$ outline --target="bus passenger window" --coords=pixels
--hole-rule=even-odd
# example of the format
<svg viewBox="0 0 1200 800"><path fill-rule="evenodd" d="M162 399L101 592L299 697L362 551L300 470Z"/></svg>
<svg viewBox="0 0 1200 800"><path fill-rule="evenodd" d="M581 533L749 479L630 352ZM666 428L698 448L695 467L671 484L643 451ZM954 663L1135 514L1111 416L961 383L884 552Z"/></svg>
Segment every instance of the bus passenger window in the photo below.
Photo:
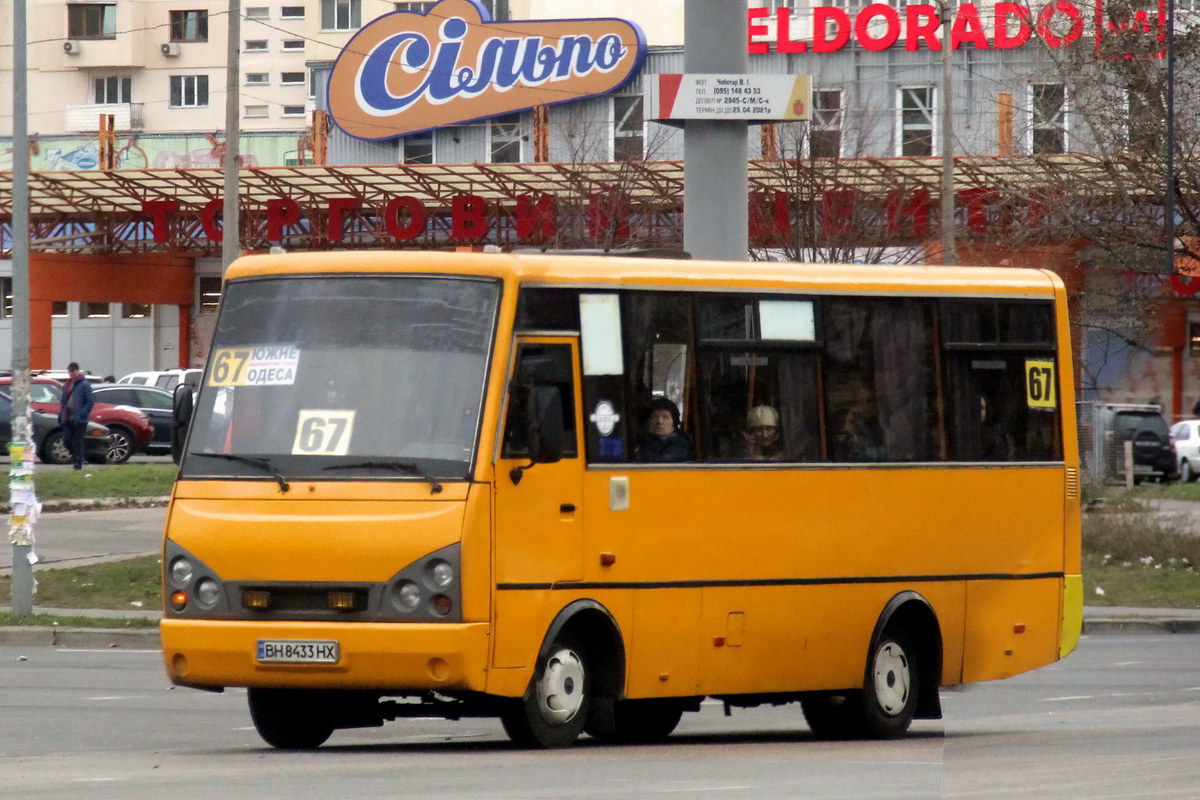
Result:
<svg viewBox="0 0 1200 800"><path fill-rule="evenodd" d="M516 369L510 386L502 458L521 458L529 455L526 424L527 406L534 386L552 386L558 389L562 405L562 415L567 436L561 457L570 458L577 456L574 380L570 346L554 344L542 345L522 344L518 352Z"/></svg>
<svg viewBox="0 0 1200 800"><path fill-rule="evenodd" d="M648 424L655 404L662 400L669 401L677 411L677 433L694 441L696 427L690 411L695 401L693 379L689 371L690 319L690 298L685 295L661 292L629 292L624 295L621 314L624 357L628 378L625 414L638 425L638 437L643 440L650 435ZM691 460L694 455L689 445L689 458L680 460ZM638 460L647 457L639 454Z"/></svg>

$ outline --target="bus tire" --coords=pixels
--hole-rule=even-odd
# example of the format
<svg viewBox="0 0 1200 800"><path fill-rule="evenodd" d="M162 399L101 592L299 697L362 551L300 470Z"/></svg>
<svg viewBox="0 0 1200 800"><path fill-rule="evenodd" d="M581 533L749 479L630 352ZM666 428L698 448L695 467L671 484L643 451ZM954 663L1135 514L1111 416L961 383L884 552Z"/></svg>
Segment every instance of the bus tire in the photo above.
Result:
<svg viewBox="0 0 1200 800"><path fill-rule="evenodd" d="M913 640L902 626L892 623L886 626L874 643L869 654L861 701L867 733L874 738L883 739L898 738L906 732L915 716L920 688L920 672Z"/></svg>
<svg viewBox="0 0 1200 800"><path fill-rule="evenodd" d="M677 701L666 699L622 700L614 704L613 713L614 728L611 732L597 730L585 725L585 731L595 738L607 741L622 743L652 743L664 740L673 732L680 722L684 710L682 704Z"/></svg>
<svg viewBox="0 0 1200 800"><path fill-rule="evenodd" d="M524 696L501 714L501 723L510 738L517 746L549 749L566 747L572 744L582 732L586 723L591 701L592 663L585 648L569 633L563 632L556 636L552 644L539 659L533 678Z"/></svg>
<svg viewBox="0 0 1200 800"><path fill-rule="evenodd" d="M823 740L842 740L863 738L866 732L866 721L862 703L861 691L850 691L842 694L829 694L825 693L809 695L801 699L801 706L804 717L815 738Z"/></svg>
<svg viewBox="0 0 1200 800"><path fill-rule="evenodd" d="M255 729L266 743L278 749L292 750L317 748L329 738L335 728L327 701L320 693L298 690L250 688L248 692L248 704Z"/></svg>

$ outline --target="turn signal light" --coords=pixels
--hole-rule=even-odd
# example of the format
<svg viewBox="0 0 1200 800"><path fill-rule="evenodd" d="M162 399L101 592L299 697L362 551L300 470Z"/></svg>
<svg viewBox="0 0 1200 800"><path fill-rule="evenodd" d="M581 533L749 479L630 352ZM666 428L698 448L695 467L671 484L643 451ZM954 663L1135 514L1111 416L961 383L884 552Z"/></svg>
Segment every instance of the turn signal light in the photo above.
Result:
<svg viewBox="0 0 1200 800"><path fill-rule="evenodd" d="M187 594L183 591L176 591L171 594L170 603L172 608L177 611L183 611L187 604Z"/></svg>
<svg viewBox="0 0 1200 800"><path fill-rule="evenodd" d="M354 611L356 603L356 595L352 592L346 592L336 591L334 592L329 592L327 598L328 606L330 609L342 611Z"/></svg>
<svg viewBox="0 0 1200 800"><path fill-rule="evenodd" d="M242 601L245 608L252 610L267 610L270 606L270 593L266 591L256 590L242 592Z"/></svg>

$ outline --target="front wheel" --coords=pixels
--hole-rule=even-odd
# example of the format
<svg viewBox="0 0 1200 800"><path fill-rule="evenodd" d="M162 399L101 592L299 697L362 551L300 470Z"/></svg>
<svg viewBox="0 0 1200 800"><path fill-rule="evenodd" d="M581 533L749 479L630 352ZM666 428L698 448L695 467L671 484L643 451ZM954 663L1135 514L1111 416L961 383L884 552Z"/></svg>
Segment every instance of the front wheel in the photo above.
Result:
<svg viewBox="0 0 1200 800"><path fill-rule="evenodd" d="M129 461L134 452L135 446L133 436L128 432L120 428L112 427L108 437L108 446L105 459L107 464L123 464Z"/></svg>
<svg viewBox="0 0 1200 800"><path fill-rule="evenodd" d="M898 738L906 732L915 716L919 686L919 681L915 650L911 639L902 627L889 625L882 633L869 656L867 673L862 694L862 705L866 727L869 734L878 739Z"/></svg>
<svg viewBox="0 0 1200 800"><path fill-rule="evenodd" d="M532 681L524 696L501 715L502 726L515 744L526 747L559 748L571 745L584 729L591 701L591 664L586 650L570 635L560 635L539 661Z"/></svg>
<svg viewBox="0 0 1200 800"><path fill-rule="evenodd" d="M72 462L72 456L66 445L62 430L56 430L47 435L43 443L41 457L44 462L51 464L64 465Z"/></svg>
<svg viewBox="0 0 1200 800"><path fill-rule="evenodd" d="M1189 461L1185 460L1180 464L1180 481L1184 483L1189 483L1193 482L1197 479L1197 475L1193 472Z"/></svg>
<svg viewBox="0 0 1200 800"><path fill-rule="evenodd" d="M253 723L260 736L267 744L280 749L313 749L318 747L330 737L335 726L327 703L322 701L318 693L293 690L250 688L248 692L248 702Z"/></svg>

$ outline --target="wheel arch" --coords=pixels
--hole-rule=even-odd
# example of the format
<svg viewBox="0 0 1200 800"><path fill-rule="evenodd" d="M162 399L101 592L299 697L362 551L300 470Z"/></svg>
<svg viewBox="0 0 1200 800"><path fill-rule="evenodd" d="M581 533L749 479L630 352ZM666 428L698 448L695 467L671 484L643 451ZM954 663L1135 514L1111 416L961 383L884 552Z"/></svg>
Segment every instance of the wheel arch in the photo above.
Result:
<svg viewBox="0 0 1200 800"><path fill-rule="evenodd" d="M943 640L937 615L929 601L916 591L907 590L894 595L885 606L878 619L872 634L870 652L874 652L875 647L888 625L894 623L903 627L912 639L918 652L919 692L915 717L919 719L940 719L942 715L939 689L942 677L943 651ZM870 664L866 664L866 670L870 670Z"/></svg>
<svg viewBox="0 0 1200 800"><path fill-rule="evenodd" d="M589 599L579 599L562 608L549 625L538 653L538 662L548 655L557 637L566 631L576 636L589 647L589 652L596 664L595 694L615 700L624 697L624 683L626 660L624 641L619 624L609 610L599 602Z"/></svg>

